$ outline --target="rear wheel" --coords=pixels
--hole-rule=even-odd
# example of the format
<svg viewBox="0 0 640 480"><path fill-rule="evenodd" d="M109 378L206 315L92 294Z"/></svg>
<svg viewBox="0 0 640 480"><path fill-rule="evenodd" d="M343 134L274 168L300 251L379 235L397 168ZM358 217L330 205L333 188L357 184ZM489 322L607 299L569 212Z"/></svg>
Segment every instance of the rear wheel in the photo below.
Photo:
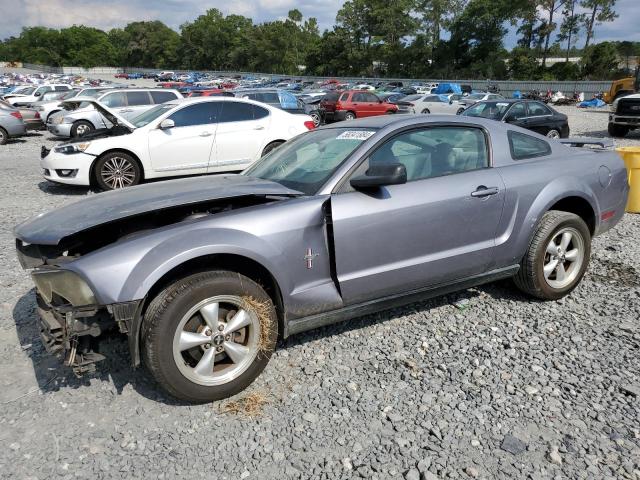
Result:
<svg viewBox="0 0 640 480"><path fill-rule="evenodd" d="M321 117L319 113L320 112L315 111L310 113L310 117L311 117L315 127L319 127L321 124Z"/></svg>
<svg viewBox="0 0 640 480"><path fill-rule="evenodd" d="M559 211L550 211L544 214L536 230L528 250L521 262L519 271L514 280L519 289L533 296L546 300L555 300L563 297L571 292L580 282L588 266L591 246L591 237L589 229L583 220L575 214Z"/></svg>
<svg viewBox="0 0 640 480"><path fill-rule="evenodd" d="M9 136L8 138L8 133L4 129L0 127L0 145L4 145L7 143Z"/></svg>
<svg viewBox="0 0 640 480"><path fill-rule="evenodd" d="M261 156L262 157L263 157L269 153L277 148L285 142L281 141L276 141L269 143L264 149Z"/></svg>
<svg viewBox="0 0 640 480"><path fill-rule="evenodd" d="M429 109L425 109L420 113L425 114L430 114L430 110Z"/></svg>
<svg viewBox="0 0 640 480"><path fill-rule="evenodd" d="M630 129L626 126L612 123L608 123L608 133L613 137L622 137L626 136Z"/></svg>
<svg viewBox="0 0 640 480"><path fill-rule="evenodd" d="M142 334L142 351L145 364L159 384L175 397L192 402L202 403L226 398L244 390L262 372L275 348L277 336L277 318L273 303L262 287L247 277L231 271L212 271L192 275L180 280L166 288L150 303L145 315Z"/></svg>
<svg viewBox="0 0 640 480"><path fill-rule="evenodd" d="M142 169L136 160L129 154L122 152L113 152L105 155L96 161L94 168L94 177L98 186L103 190L113 190L133 186L139 184L142 179Z"/></svg>
<svg viewBox="0 0 640 480"><path fill-rule="evenodd" d="M459 108L456 113L456 115L460 115L465 109L463 108Z"/></svg>
<svg viewBox="0 0 640 480"><path fill-rule="evenodd" d="M88 121L81 120L73 123L71 130L71 137L81 137L95 130L95 127Z"/></svg>
<svg viewBox="0 0 640 480"><path fill-rule="evenodd" d="M345 116L345 120L349 120L348 121L356 119L356 114L353 112L347 112Z"/></svg>

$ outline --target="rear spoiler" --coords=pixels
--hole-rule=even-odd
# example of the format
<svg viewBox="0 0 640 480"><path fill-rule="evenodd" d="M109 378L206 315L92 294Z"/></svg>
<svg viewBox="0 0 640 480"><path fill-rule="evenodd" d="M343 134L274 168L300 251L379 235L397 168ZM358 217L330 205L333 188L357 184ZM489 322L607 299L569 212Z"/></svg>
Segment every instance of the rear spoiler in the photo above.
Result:
<svg viewBox="0 0 640 480"><path fill-rule="evenodd" d="M563 144L573 147L596 146L602 149L610 150L614 148L615 144L611 139L602 138L584 137L570 137L572 138L559 139L558 141Z"/></svg>

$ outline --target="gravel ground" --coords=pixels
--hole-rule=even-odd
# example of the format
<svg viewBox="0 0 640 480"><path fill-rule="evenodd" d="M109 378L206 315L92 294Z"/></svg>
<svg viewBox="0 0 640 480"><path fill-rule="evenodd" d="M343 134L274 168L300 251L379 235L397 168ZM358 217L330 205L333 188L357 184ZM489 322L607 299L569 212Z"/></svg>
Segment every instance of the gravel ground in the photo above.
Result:
<svg viewBox="0 0 640 480"><path fill-rule="evenodd" d="M33 286L14 256L11 227L27 217L90 195L86 190L52 186L41 180L38 164L39 146L54 144L48 133L37 133L0 148L2 214L0 266L0 478L221 478L351 478L431 480L439 478L567 479L640 479L640 246L640 216L627 215L615 230L595 239L590 270L579 288L565 300L547 303L532 301L504 282L362 318L295 337L282 344L257 382L232 401L202 406L181 405L158 390L144 369L130 371L125 343L114 339L104 347L109 359L98 366L97 375L78 380L47 355L36 333ZM586 112L567 107L573 134L605 135L607 112ZM640 146L640 132L619 143Z"/></svg>

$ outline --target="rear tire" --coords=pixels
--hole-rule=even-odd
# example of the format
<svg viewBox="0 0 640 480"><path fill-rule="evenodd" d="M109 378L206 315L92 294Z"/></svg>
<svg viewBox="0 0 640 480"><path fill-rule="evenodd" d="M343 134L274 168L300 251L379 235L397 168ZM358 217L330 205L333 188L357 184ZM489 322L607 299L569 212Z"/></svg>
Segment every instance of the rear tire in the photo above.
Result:
<svg viewBox="0 0 640 480"><path fill-rule="evenodd" d="M145 364L158 383L173 396L189 402L202 403L223 399L239 393L252 383L266 366L275 348L277 337L277 317L273 302L261 286L245 276L229 271L211 271L195 274L177 281L160 292L150 303L145 314L142 329L142 356ZM251 305L260 305L260 312ZM238 315L243 319L236 322Z"/></svg>
<svg viewBox="0 0 640 480"><path fill-rule="evenodd" d="M519 289L528 294L543 300L556 300L567 295L578 286L588 266L591 246L591 235L589 229L583 220L575 214L553 210L544 214L536 229L528 250L520 264L520 270L514 278L514 282Z"/></svg>
<svg viewBox="0 0 640 480"><path fill-rule="evenodd" d="M629 127L612 123L608 123L608 133L613 137L619 138L624 137L628 134L629 130L630 130Z"/></svg>
<svg viewBox="0 0 640 480"><path fill-rule="evenodd" d="M430 114L430 110L429 109L425 109L420 113L425 114Z"/></svg>
<svg viewBox="0 0 640 480"><path fill-rule="evenodd" d="M456 115L460 115L463 111L464 112L465 109L463 108L459 108L456 113Z"/></svg>
<svg viewBox="0 0 640 480"><path fill-rule="evenodd" d="M88 121L81 120L73 123L72 127L70 132L72 137L81 137L95 130L95 127Z"/></svg>
<svg viewBox="0 0 640 480"><path fill-rule="evenodd" d="M285 142L281 141L276 141L269 143L264 149L261 156L262 157L263 157L269 153L277 148Z"/></svg>
<svg viewBox="0 0 640 480"><path fill-rule="evenodd" d="M7 143L9 136L8 138L8 134L6 130L0 127L0 145L4 145Z"/></svg>
<svg viewBox="0 0 640 480"><path fill-rule="evenodd" d="M345 120L348 121L355 120L356 118L356 114L353 112L347 112L345 116Z"/></svg>

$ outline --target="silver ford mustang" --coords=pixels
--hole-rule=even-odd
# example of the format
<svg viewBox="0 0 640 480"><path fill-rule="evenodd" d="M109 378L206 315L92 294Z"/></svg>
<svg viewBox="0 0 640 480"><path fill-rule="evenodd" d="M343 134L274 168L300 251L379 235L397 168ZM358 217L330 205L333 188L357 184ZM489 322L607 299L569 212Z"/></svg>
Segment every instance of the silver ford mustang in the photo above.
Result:
<svg viewBox="0 0 640 480"><path fill-rule="evenodd" d="M425 116L387 116L331 125L300 135L272 152L242 174L172 180L97 195L27 221L14 229L21 266L30 270L35 284L43 342L78 373L90 370L101 357L96 346L105 332L113 329L127 336L133 366L143 361L160 385L177 397L193 402L206 402L231 396L248 386L265 367L279 337L502 278L512 277L520 290L542 299L557 299L571 292L581 281L589 262L591 238L613 227L623 216L629 188L624 163L600 141L586 139L555 141L511 125L477 118Z"/></svg>

